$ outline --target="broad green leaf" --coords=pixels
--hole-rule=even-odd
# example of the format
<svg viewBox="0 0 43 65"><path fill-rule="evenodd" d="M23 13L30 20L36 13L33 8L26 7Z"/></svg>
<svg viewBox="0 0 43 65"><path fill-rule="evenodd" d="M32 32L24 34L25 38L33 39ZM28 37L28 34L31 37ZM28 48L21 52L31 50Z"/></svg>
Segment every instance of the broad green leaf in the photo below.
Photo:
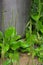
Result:
<svg viewBox="0 0 43 65"><path fill-rule="evenodd" d="M0 30L0 39L3 39L3 34Z"/></svg>
<svg viewBox="0 0 43 65"><path fill-rule="evenodd" d="M19 35L15 35L13 39L15 40L13 41L16 41L20 39L22 37ZM12 38L11 37L11 39L12 39Z"/></svg>
<svg viewBox="0 0 43 65"><path fill-rule="evenodd" d="M42 32L40 33L43 33L43 26L41 21L40 20L37 24L37 29Z"/></svg>
<svg viewBox="0 0 43 65"><path fill-rule="evenodd" d="M43 3L41 6L41 15L43 18Z"/></svg>
<svg viewBox="0 0 43 65"><path fill-rule="evenodd" d="M0 30L0 43L4 42L3 41L3 34Z"/></svg>
<svg viewBox="0 0 43 65"><path fill-rule="evenodd" d="M43 52L41 52L40 55L40 57L43 57Z"/></svg>
<svg viewBox="0 0 43 65"><path fill-rule="evenodd" d="M0 47L2 47L2 43L0 43Z"/></svg>
<svg viewBox="0 0 43 65"><path fill-rule="evenodd" d="M43 34L43 26L40 30Z"/></svg>
<svg viewBox="0 0 43 65"><path fill-rule="evenodd" d="M5 54L9 49L9 44L5 43L7 44L2 45L2 50Z"/></svg>
<svg viewBox="0 0 43 65"><path fill-rule="evenodd" d="M12 42L11 48L12 50L16 50L20 47L20 43L18 42Z"/></svg>
<svg viewBox="0 0 43 65"><path fill-rule="evenodd" d="M1 65L10 65L11 61L12 60L8 59Z"/></svg>
<svg viewBox="0 0 43 65"><path fill-rule="evenodd" d="M29 39L30 37L30 32L26 32L26 39Z"/></svg>
<svg viewBox="0 0 43 65"><path fill-rule="evenodd" d="M37 36L35 34L31 34L31 36L29 32L27 33L26 34L27 43L31 44L30 45L35 43Z"/></svg>
<svg viewBox="0 0 43 65"><path fill-rule="evenodd" d="M14 58L15 60L19 60L19 54L16 50L14 53Z"/></svg>
<svg viewBox="0 0 43 65"><path fill-rule="evenodd" d="M39 3L39 0L34 0L34 3Z"/></svg>
<svg viewBox="0 0 43 65"><path fill-rule="evenodd" d="M39 20L40 16L38 15L31 15L31 18L37 22Z"/></svg>
<svg viewBox="0 0 43 65"><path fill-rule="evenodd" d="M26 47L27 52L30 52L30 47L28 47L27 49Z"/></svg>
<svg viewBox="0 0 43 65"><path fill-rule="evenodd" d="M25 48L29 47L29 46L26 41L20 40L20 47Z"/></svg>
<svg viewBox="0 0 43 65"><path fill-rule="evenodd" d="M20 35L16 35L16 40L20 39L22 37Z"/></svg>
<svg viewBox="0 0 43 65"><path fill-rule="evenodd" d="M40 48L37 48L35 49L37 53L38 52L40 51Z"/></svg>
<svg viewBox="0 0 43 65"><path fill-rule="evenodd" d="M8 38L12 37L12 38L16 35L16 31L15 28L11 27L5 30L5 38Z"/></svg>
<svg viewBox="0 0 43 65"><path fill-rule="evenodd" d="M19 61L19 54L16 50L14 53L9 53L9 57L12 61L13 62L17 61L18 59Z"/></svg>
<svg viewBox="0 0 43 65"><path fill-rule="evenodd" d="M28 49L25 48L21 49L22 54L23 53L28 51L26 50Z"/></svg>

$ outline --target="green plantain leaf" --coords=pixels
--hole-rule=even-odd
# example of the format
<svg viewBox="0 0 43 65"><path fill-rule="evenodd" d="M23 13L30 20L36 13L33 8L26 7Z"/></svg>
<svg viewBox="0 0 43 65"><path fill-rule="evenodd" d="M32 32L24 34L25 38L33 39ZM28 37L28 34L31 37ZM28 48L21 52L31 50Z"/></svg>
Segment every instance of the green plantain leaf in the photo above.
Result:
<svg viewBox="0 0 43 65"><path fill-rule="evenodd" d="M25 48L29 47L29 46L26 41L20 40L20 47Z"/></svg>
<svg viewBox="0 0 43 65"><path fill-rule="evenodd" d="M43 25L41 21L38 21L37 25L37 29L42 32L40 33L43 33Z"/></svg>
<svg viewBox="0 0 43 65"><path fill-rule="evenodd" d="M16 35L16 31L15 28L11 27L5 30L5 38L15 37L14 36Z"/></svg>
<svg viewBox="0 0 43 65"><path fill-rule="evenodd" d="M0 30L0 39L4 38L3 37L3 34Z"/></svg>
<svg viewBox="0 0 43 65"><path fill-rule="evenodd" d="M2 43L0 43L0 47L2 47Z"/></svg>
<svg viewBox="0 0 43 65"><path fill-rule="evenodd" d="M37 22L39 20L40 16L38 14L36 15L31 15L31 18Z"/></svg>
<svg viewBox="0 0 43 65"><path fill-rule="evenodd" d="M18 59L19 61L19 54L16 50L13 54L11 53L9 53L9 57L12 61L13 62L17 61Z"/></svg>
<svg viewBox="0 0 43 65"><path fill-rule="evenodd" d="M27 44L28 42L31 46L32 42L34 44L36 40L36 38L37 38L35 34L31 34L30 36L30 33L26 33Z"/></svg>
<svg viewBox="0 0 43 65"><path fill-rule="evenodd" d="M5 61L2 65L10 65L11 61L10 59L9 59Z"/></svg>
<svg viewBox="0 0 43 65"><path fill-rule="evenodd" d="M3 44L2 46L2 50L5 54L9 49L9 44L5 43L7 44Z"/></svg>
<svg viewBox="0 0 43 65"><path fill-rule="evenodd" d="M3 41L3 34L0 30L0 43L4 42Z"/></svg>
<svg viewBox="0 0 43 65"><path fill-rule="evenodd" d="M20 43L18 42L12 42L11 48L12 50L16 50L20 47Z"/></svg>

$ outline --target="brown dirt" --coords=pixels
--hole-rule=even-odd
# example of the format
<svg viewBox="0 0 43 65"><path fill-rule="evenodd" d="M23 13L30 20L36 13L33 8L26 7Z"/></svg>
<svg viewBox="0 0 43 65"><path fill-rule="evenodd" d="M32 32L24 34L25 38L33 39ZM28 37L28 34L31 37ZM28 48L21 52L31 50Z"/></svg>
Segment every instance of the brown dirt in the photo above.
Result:
<svg viewBox="0 0 43 65"><path fill-rule="evenodd" d="M21 54L20 61L20 65L41 65L38 61L37 59L32 59L31 56L26 55L28 54L23 54L22 56Z"/></svg>
<svg viewBox="0 0 43 65"><path fill-rule="evenodd" d="M21 54L20 59L20 63L18 65L34 65L32 64L37 65L41 65L38 61L37 59L32 60L32 59L29 55L29 58L27 54ZM0 58L0 64L1 65L2 65L1 62L2 63ZM16 65L15 63L12 65Z"/></svg>
<svg viewBox="0 0 43 65"><path fill-rule="evenodd" d="M22 54L20 58L20 65L26 65L28 62L28 56L26 54Z"/></svg>
<svg viewBox="0 0 43 65"><path fill-rule="evenodd" d="M0 58L0 60L0 65L3 65L1 64L2 62Z"/></svg>

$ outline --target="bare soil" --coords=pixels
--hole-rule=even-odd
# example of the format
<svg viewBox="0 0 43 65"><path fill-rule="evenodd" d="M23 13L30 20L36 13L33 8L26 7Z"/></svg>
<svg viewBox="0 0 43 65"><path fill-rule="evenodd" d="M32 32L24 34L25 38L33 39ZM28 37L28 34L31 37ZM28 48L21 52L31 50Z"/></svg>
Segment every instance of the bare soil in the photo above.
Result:
<svg viewBox="0 0 43 65"><path fill-rule="evenodd" d="M32 60L32 59L29 55L29 58L27 54L21 54L20 59L20 63L17 65L42 65L38 62L37 58ZM0 58L0 65L2 65L2 62ZM16 65L15 62L14 65Z"/></svg>
<svg viewBox="0 0 43 65"><path fill-rule="evenodd" d="M0 58L0 65L2 65L1 62L2 64L2 60Z"/></svg>
<svg viewBox="0 0 43 65"><path fill-rule="evenodd" d="M28 54L23 54L22 56L21 54L20 61L20 65L42 65L38 62L37 58L33 59L32 60L31 56L26 55Z"/></svg>

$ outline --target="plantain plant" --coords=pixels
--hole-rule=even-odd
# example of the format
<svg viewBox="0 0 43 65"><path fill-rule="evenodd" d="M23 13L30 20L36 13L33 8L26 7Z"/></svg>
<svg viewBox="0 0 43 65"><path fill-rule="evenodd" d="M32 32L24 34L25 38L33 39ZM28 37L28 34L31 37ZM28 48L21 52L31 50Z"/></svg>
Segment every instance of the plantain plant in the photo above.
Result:
<svg viewBox="0 0 43 65"><path fill-rule="evenodd" d="M11 61L12 62L18 59L19 57L18 49L20 46L20 45L19 41L15 41L20 38L20 36L16 34L16 30L12 27L11 27L7 29L4 33L3 35L1 31L0 34L0 41L1 53L2 62L4 62L4 58L6 57L10 59L10 61L8 60L6 60L10 62ZM4 65L6 65L5 63ZM2 41L2 42L1 43L1 41ZM7 63L7 65L8 65L8 64Z"/></svg>
<svg viewBox="0 0 43 65"><path fill-rule="evenodd" d="M30 21L27 23L26 28L26 37L27 41L26 39L27 43L31 46L27 48L29 49L27 50L31 50L29 52L33 58L36 57L39 59L40 59L41 62L43 62L43 47L42 49L43 43L43 1L41 0L32 0L32 4L30 16Z"/></svg>
<svg viewBox="0 0 43 65"><path fill-rule="evenodd" d="M33 60L35 57L37 57L39 61L43 64L43 0L32 0L32 4L30 16L30 21L27 23L26 28L26 36L25 40L20 40L21 36L19 34L18 36L14 27L11 27L5 30L5 31L3 34L0 30L0 53L2 60L2 64L5 65L14 65L14 61L15 62L19 61L19 55L20 51L24 53L25 52L29 54L27 55L30 55L32 59ZM4 58L8 58L7 59L4 63ZM33 61L32 62L33 65L34 65L33 62ZM19 63L18 62L18 64L19 64Z"/></svg>
<svg viewBox="0 0 43 65"><path fill-rule="evenodd" d="M1 54L0 52L2 60L2 65L10 65L8 64L13 65L15 64L13 63L18 61L19 62L19 49L22 48L27 48L28 47L28 43L27 45L26 42L22 40L18 40L22 37L19 35L18 36L14 27L9 27L11 28L6 29L4 33L3 34L0 30L0 50ZM4 63L5 58L7 58L5 62ZM20 63L18 63L18 64L19 64Z"/></svg>

